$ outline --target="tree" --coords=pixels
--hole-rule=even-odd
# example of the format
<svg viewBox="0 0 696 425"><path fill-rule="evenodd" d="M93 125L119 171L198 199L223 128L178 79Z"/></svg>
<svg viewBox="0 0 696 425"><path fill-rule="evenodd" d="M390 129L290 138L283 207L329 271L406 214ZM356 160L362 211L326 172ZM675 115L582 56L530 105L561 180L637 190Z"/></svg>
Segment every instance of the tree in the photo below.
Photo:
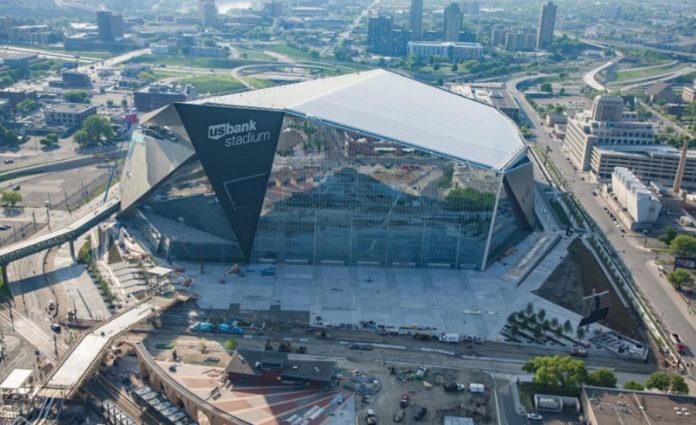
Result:
<svg viewBox="0 0 696 425"><path fill-rule="evenodd" d="M546 317L546 313L545 309L542 308L538 310L537 315L537 316L540 321L544 321L545 317Z"/></svg>
<svg viewBox="0 0 696 425"><path fill-rule="evenodd" d="M615 388L617 383L617 378L611 370L604 368L600 368L589 373L587 377L587 384L594 386L610 388Z"/></svg>
<svg viewBox="0 0 696 425"><path fill-rule="evenodd" d="M677 236L671 241L669 246L669 250L672 255L679 256L692 256L696 255L696 237L688 235L683 234Z"/></svg>
<svg viewBox="0 0 696 425"><path fill-rule="evenodd" d="M670 392L673 394L689 394L689 388L682 376L674 374L670 375Z"/></svg>
<svg viewBox="0 0 696 425"><path fill-rule="evenodd" d="M217 45L217 44L214 39L207 38L203 40L203 45L207 47L216 47Z"/></svg>
<svg viewBox="0 0 696 425"><path fill-rule="evenodd" d="M205 353L207 345L206 346L206 341L205 339L201 339L198 344L201 351L201 353Z"/></svg>
<svg viewBox="0 0 696 425"><path fill-rule="evenodd" d="M113 108L114 106L114 101L112 99L108 99L106 102L106 106L109 108Z"/></svg>
<svg viewBox="0 0 696 425"><path fill-rule="evenodd" d="M64 97L67 102L76 103L90 103L90 99L89 95L86 91L82 90L68 90L64 92Z"/></svg>
<svg viewBox="0 0 696 425"><path fill-rule="evenodd" d="M17 204L22 201L22 196L19 192L12 190L10 191L6 191L2 193L1 198L3 205L10 205L8 206L13 207Z"/></svg>
<svg viewBox="0 0 696 425"><path fill-rule="evenodd" d="M3 129L2 135L2 139L5 143L9 145L14 145L12 146L19 144L20 140L21 140L17 134L14 131L10 130L5 130Z"/></svg>
<svg viewBox="0 0 696 425"><path fill-rule="evenodd" d="M51 148L57 146L58 142L58 136L54 133L50 133L45 137L40 140L39 143L43 146L47 148Z"/></svg>
<svg viewBox="0 0 696 425"><path fill-rule="evenodd" d="M668 245L672 244L671 243L679 234L675 228L670 225L666 227L664 231L659 237L658 235L658 240Z"/></svg>
<svg viewBox="0 0 696 425"><path fill-rule="evenodd" d="M125 98L124 97L121 101L121 107L126 108L128 107L128 100Z"/></svg>
<svg viewBox="0 0 696 425"><path fill-rule="evenodd" d="M579 339L583 339L584 338L586 333L584 329L580 327L576 329L576 334Z"/></svg>
<svg viewBox="0 0 696 425"><path fill-rule="evenodd" d="M88 145L90 141L89 137L86 131L84 130L79 130L74 133L73 138L74 142L83 147Z"/></svg>
<svg viewBox="0 0 696 425"><path fill-rule="evenodd" d="M456 64L452 64L451 69L452 72L456 72L460 69L459 68L458 64L454 63Z"/></svg>
<svg viewBox="0 0 696 425"><path fill-rule="evenodd" d="M21 113L26 114L36 109L37 105L36 101L32 99L26 99L18 104L17 103L17 108Z"/></svg>
<svg viewBox="0 0 696 425"><path fill-rule="evenodd" d="M684 269L678 269L673 271L668 274L667 279L675 288L675 289L680 290L683 285L691 285L694 283L694 279L691 273Z"/></svg>
<svg viewBox="0 0 696 425"><path fill-rule="evenodd" d="M549 93L553 92L551 83L545 82L547 83L542 83L540 86L540 91Z"/></svg>
<svg viewBox="0 0 696 425"><path fill-rule="evenodd" d="M648 378L644 386L649 389L657 389L665 393L669 391L671 385L671 381L670 377L667 373L663 372L653 372Z"/></svg>
<svg viewBox="0 0 696 425"><path fill-rule="evenodd" d="M310 53L310 57L313 59L318 59L320 55L319 56L319 52L315 50L311 50Z"/></svg>
<svg viewBox="0 0 696 425"><path fill-rule="evenodd" d="M556 386L568 390L579 388L587 379L588 375L583 361L569 356L538 356L531 359L523 366L523 371L534 374L533 381L544 386Z"/></svg>
<svg viewBox="0 0 696 425"><path fill-rule="evenodd" d="M566 90L566 89L562 87L562 88L559 89L559 95L563 96L565 94Z"/></svg>
<svg viewBox="0 0 696 425"><path fill-rule="evenodd" d="M644 390L644 386L640 383L635 381L628 381L624 383L623 388L623 389L640 391Z"/></svg>
<svg viewBox="0 0 696 425"><path fill-rule="evenodd" d="M114 136L114 131L108 119L97 115L91 115L84 120L82 124L82 130L86 132L88 139L88 143L97 143L103 138L108 140Z"/></svg>
<svg viewBox="0 0 696 425"><path fill-rule="evenodd" d="M224 342L224 347L226 350L231 351L235 350L237 346L237 340L233 339L229 339Z"/></svg>
<svg viewBox="0 0 696 425"><path fill-rule="evenodd" d="M571 320L566 320L563 325L563 329L565 333L570 333L572 330L572 325L570 321Z"/></svg>

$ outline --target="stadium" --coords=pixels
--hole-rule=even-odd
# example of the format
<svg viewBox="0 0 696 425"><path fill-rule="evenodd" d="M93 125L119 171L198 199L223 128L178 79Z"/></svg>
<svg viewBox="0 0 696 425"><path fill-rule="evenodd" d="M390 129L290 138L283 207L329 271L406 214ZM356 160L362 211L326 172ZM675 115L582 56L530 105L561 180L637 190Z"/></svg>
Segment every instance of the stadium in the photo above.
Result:
<svg viewBox="0 0 696 425"><path fill-rule="evenodd" d="M144 118L140 127L134 132L121 177L121 217L132 221L159 254L171 260L240 263L349 265L391 267L444 267L458 269L484 269L530 233L536 225L532 169L523 141L514 122L492 107L384 70L373 70L166 106Z"/></svg>

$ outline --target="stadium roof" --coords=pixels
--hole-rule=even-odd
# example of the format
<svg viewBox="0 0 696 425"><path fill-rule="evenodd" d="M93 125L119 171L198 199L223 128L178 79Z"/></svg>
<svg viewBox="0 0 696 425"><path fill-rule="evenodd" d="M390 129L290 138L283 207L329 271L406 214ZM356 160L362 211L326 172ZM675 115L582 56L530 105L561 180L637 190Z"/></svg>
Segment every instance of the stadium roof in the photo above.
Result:
<svg viewBox="0 0 696 425"><path fill-rule="evenodd" d="M489 168L500 170L505 169L525 151L525 144L514 122L495 108L431 86L388 71L379 69L293 84L199 100L191 103L225 105L280 110L346 128L377 137L432 151L450 157L465 160Z"/></svg>

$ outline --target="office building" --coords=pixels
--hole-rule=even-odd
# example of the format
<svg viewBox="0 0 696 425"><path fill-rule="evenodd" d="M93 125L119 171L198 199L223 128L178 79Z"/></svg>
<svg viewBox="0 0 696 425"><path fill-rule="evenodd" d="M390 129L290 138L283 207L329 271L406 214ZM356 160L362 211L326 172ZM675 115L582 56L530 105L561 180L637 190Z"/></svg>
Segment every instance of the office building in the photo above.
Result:
<svg viewBox="0 0 696 425"><path fill-rule="evenodd" d="M537 33L537 40L536 45L537 49L543 49L549 45L553 40L553 36L555 25L557 7L553 2L549 1L542 6Z"/></svg>
<svg viewBox="0 0 696 425"><path fill-rule="evenodd" d="M392 56L403 56L407 55L408 49L408 44L411 37L411 33L409 30L401 29L394 29L392 33Z"/></svg>
<svg viewBox="0 0 696 425"><path fill-rule="evenodd" d="M86 118L97 113L97 108L95 105L74 103L63 103L59 104L51 105L45 109L45 115L46 123L50 125L67 126L65 127L75 128L79 127Z"/></svg>
<svg viewBox="0 0 696 425"><path fill-rule="evenodd" d="M349 265L384 267L440 267L484 269L529 234L535 224L532 171L525 144L513 122L492 107L384 70L373 70L167 106L148 118L134 134L121 176L121 217L139 227L160 254L174 260L249 263Z"/></svg>
<svg viewBox="0 0 696 425"><path fill-rule="evenodd" d="M459 40L459 33L461 32L462 24L462 14L458 4L456 3L452 3L445 8L443 20L443 37L444 41L450 41L455 42Z"/></svg>
<svg viewBox="0 0 696 425"><path fill-rule="evenodd" d="M465 1L460 3L460 7L463 14L466 15L478 15L480 11L480 2L478 1Z"/></svg>
<svg viewBox="0 0 696 425"><path fill-rule="evenodd" d="M536 43L536 36L534 32L521 30L517 30L515 31L509 31L505 33L504 49L512 51L525 51L534 50Z"/></svg>
<svg viewBox="0 0 696 425"><path fill-rule="evenodd" d="M418 42L422 37L422 29L423 7L423 0L411 0L411 4L409 16L409 26L411 33L411 39Z"/></svg>
<svg viewBox="0 0 696 425"><path fill-rule="evenodd" d="M227 49L219 47L197 46L192 46L190 50L190 55L196 57L206 57L225 58L229 57L229 52Z"/></svg>
<svg viewBox="0 0 696 425"><path fill-rule="evenodd" d="M75 71L63 71L61 75L63 85L68 88L84 88L91 87L91 79L88 74Z"/></svg>
<svg viewBox="0 0 696 425"><path fill-rule="evenodd" d="M63 39L62 33L54 30L49 25L23 25L10 27L8 36L10 43L21 44L49 44L58 42Z"/></svg>
<svg viewBox="0 0 696 425"><path fill-rule="evenodd" d="M391 55L393 52L393 17L389 14L384 14L384 13L377 16L370 17L368 21L368 50L374 53L386 55Z"/></svg>
<svg viewBox="0 0 696 425"><path fill-rule="evenodd" d="M648 391L636 391L584 386L581 395L581 401L583 413L587 425L685 425L693 423L696 415L696 397L691 396L670 394Z"/></svg>
<svg viewBox="0 0 696 425"><path fill-rule="evenodd" d="M109 43L123 37L123 19L121 15L108 11L99 11L96 14L97 16L98 38L103 42Z"/></svg>
<svg viewBox="0 0 696 425"><path fill-rule="evenodd" d="M661 203L653 194L628 168L622 167L615 167L612 173L612 183L611 188L616 201L622 206L622 210L630 216L632 223L631 229L650 227L657 220L661 209Z"/></svg>
<svg viewBox="0 0 696 425"><path fill-rule="evenodd" d="M495 27L494 26L491 32L491 45L493 46L497 46L505 44L505 42L507 31L505 28Z"/></svg>
<svg viewBox="0 0 696 425"><path fill-rule="evenodd" d="M603 147L635 145L648 145L654 143L652 124L638 121L635 111L624 111L624 101L623 97L599 95L594 99L592 110L579 112L576 116L569 119L564 144L571 159L578 169L585 171L590 169L590 162L593 150L597 147Z"/></svg>
<svg viewBox="0 0 696 425"><path fill-rule="evenodd" d="M175 102L182 102L197 94L193 86L184 86L172 84L152 84L134 93L134 105L139 112L149 112Z"/></svg>
<svg viewBox="0 0 696 425"><path fill-rule="evenodd" d="M218 10L214 0L204 0L201 5L201 22L203 26L207 27L211 27L215 25L217 18Z"/></svg>
<svg viewBox="0 0 696 425"><path fill-rule="evenodd" d="M283 16L283 4L281 1L273 0L272 1L265 3L263 7L263 11L266 16L271 17L279 17Z"/></svg>
<svg viewBox="0 0 696 425"><path fill-rule="evenodd" d="M472 43L476 42L476 34L472 31L468 29L462 29L464 30L460 31L458 40L459 42Z"/></svg>
<svg viewBox="0 0 696 425"><path fill-rule="evenodd" d="M428 60L432 56L443 58L449 62L458 63L469 60L476 60L481 58L483 50L481 44L477 43L441 42L408 42L408 55L414 54L420 59Z"/></svg>

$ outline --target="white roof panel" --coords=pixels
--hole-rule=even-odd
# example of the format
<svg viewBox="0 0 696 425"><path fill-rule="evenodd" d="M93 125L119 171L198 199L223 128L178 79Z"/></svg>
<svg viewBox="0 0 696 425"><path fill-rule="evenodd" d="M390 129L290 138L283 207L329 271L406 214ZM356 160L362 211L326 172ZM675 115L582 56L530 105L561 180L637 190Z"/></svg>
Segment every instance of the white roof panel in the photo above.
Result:
<svg viewBox="0 0 696 425"><path fill-rule="evenodd" d="M514 122L497 109L475 101L384 70L374 70L294 84L200 100L194 103L209 103L283 110L352 129L378 137L403 143L499 170L503 169L525 149L525 144Z"/></svg>
<svg viewBox="0 0 696 425"><path fill-rule="evenodd" d="M30 369L26 369L16 368L12 370L12 371L0 385L0 389L7 390L15 390L21 388L29 378L31 376L33 371Z"/></svg>

